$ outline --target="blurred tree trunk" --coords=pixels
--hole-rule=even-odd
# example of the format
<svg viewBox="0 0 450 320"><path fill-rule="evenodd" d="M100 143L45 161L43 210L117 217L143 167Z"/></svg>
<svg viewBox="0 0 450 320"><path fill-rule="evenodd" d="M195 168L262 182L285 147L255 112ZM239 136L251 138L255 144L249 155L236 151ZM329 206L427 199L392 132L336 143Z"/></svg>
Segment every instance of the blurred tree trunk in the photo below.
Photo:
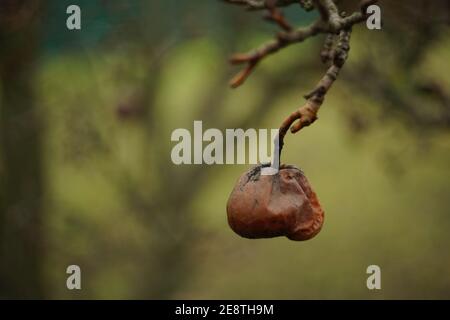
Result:
<svg viewBox="0 0 450 320"><path fill-rule="evenodd" d="M0 298L43 298L42 267L42 201L41 140L41 128L34 102L33 91L33 78L36 55L38 2L34 1L7 0L0 3L0 80L1 87L0 100L0 212Z"/></svg>

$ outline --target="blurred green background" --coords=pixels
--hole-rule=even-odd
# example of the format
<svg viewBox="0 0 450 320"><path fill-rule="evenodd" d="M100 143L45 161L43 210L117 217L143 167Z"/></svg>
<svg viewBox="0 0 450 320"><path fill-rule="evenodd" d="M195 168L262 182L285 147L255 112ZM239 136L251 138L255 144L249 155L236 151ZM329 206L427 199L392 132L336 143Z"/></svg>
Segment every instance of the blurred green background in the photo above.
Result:
<svg viewBox="0 0 450 320"><path fill-rule="evenodd" d="M249 165L174 165L170 158L172 131L177 128L193 129L193 120L202 120L204 128L277 128L285 117L302 103L302 96L312 89L325 70L319 58L323 35L290 47L266 59L242 87L231 91L227 82L237 69L226 63L232 52L244 52L271 38L277 28L261 20L261 12L250 12L220 1L54 0L40 1L4 0L0 5L0 298L113 299L317 299L450 299L450 97L450 68L449 5L447 1L381 1L383 30L370 32L363 24L354 28L349 59L321 109L319 121L295 136L288 134L282 160L303 168L318 195L326 214L323 230L314 240L296 243L285 238L250 240L235 235L227 225L225 205L235 181ZM66 268L73 263L82 269L82 291L66 289ZM67 5L78 4L82 11L82 30L66 30ZM368 291L366 268L373 263L382 267L382 290ZM293 23L304 26L317 16L314 12L306 13L297 5L283 10ZM349 13L357 9L356 1L340 1Z"/></svg>

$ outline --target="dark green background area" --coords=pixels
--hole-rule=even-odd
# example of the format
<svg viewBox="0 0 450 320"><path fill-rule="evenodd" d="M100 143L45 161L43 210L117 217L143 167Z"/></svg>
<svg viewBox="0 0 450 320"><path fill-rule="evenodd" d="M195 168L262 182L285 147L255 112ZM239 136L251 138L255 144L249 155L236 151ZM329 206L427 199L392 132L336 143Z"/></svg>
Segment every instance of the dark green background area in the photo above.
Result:
<svg viewBox="0 0 450 320"><path fill-rule="evenodd" d="M81 44L87 46L99 45L104 40L113 36L120 26L141 22L142 31L146 36L161 37L175 34L181 37L195 31L201 32L224 41L229 37L233 37L232 31L227 26L233 19L233 11L226 9L225 5L219 1L206 0L188 1L170 0L164 1L116 0L112 1L104 0L86 0L76 1L63 0L59 1L48 1L45 5L47 14L43 20L43 28L46 34L42 43L45 50L52 53L62 49L75 47ZM77 4L82 10L82 23L84 32L68 32L64 27L67 19L66 8L72 4ZM287 12L286 17L310 23L317 13L296 10ZM273 29L266 24L255 23L254 29L267 31ZM259 21L250 12L246 15L254 22ZM187 26L192 21L191 25Z"/></svg>

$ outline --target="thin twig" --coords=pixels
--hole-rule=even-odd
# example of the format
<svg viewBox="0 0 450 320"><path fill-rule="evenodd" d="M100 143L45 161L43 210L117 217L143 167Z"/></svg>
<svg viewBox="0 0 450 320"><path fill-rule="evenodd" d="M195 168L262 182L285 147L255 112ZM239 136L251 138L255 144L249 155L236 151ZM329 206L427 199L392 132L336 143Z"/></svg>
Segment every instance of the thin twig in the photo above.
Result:
<svg viewBox="0 0 450 320"><path fill-rule="evenodd" d="M315 0L316 5L323 11L329 12L307 26L292 30L278 33L275 39L265 43L258 48L247 53L234 55L229 61L234 65L247 63L247 67L230 80L230 87L235 88L243 84L259 62L266 57L278 51L283 48L292 44L301 42L318 34L325 33L331 33L335 34L344 29L348 29L355 24L362 22L366 19L366 14L362 12L356 12L351 15L346 17L336 16L337 8L333 1L329 0ZM372 3L377 0L363 0L360 6L367 6L368 3Z"/></svg>
<svg viewBox="0 0 450 320"><path fill-rule="evenodd" d="M268 10L268 14L265 17L266 20L270 21L275 23L285 31L289 32L293 30L293 28L281 12L276 6L277 0L266 0L266 5Z"/></svg>
<svg viewBox="0 0 450 320"><path fill-rule="evenodd" d="M233 64L241 64L246 63L248 64L244 71L239 73L236 77L234 77L230 83L231 87L236 88L244 82L256 65L260 61L267 56L274 53L283 48L291 44L301 42L310 37L322 32L323 24L319 20L307 27L305 27L289 32L280 32L275 39L268 42L256 49L248 53L235 55L229 60Z"/></svg>
<svg viewBox="0 0 450 320"><path fill-rule="evenodd" d="M333 54L333 63L311 93L304 96L307 100L305 104L297 110L292 113L285 119L280 127L279 136L280 154L284 143L284 138L289 128L292 133L296 133L303 128L313 123L317 118L317 114L324 100L326 94L336 79L347 58L350 47L349 44L351 32L351 29L341 30L339 35L339 39Z"/></svg>

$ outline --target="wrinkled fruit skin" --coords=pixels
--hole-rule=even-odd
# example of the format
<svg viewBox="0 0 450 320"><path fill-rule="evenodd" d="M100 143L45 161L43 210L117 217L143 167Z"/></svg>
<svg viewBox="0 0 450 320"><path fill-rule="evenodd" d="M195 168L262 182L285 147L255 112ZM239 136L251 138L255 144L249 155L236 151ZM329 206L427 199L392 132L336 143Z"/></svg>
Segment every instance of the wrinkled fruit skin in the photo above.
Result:
<svg viewBox="0 0 450 320"><path fill-rule="evenodd" d="M227 205L228 222L233 231L245 238L268 238L280 236L285 236L291 240L300 241L311 239L321 230L324 219L324 214L316 195L302 171L293 166L282 165L277 175L260 175L262 165L258 165L247 172L240 177L229 198Z"/></svg>

